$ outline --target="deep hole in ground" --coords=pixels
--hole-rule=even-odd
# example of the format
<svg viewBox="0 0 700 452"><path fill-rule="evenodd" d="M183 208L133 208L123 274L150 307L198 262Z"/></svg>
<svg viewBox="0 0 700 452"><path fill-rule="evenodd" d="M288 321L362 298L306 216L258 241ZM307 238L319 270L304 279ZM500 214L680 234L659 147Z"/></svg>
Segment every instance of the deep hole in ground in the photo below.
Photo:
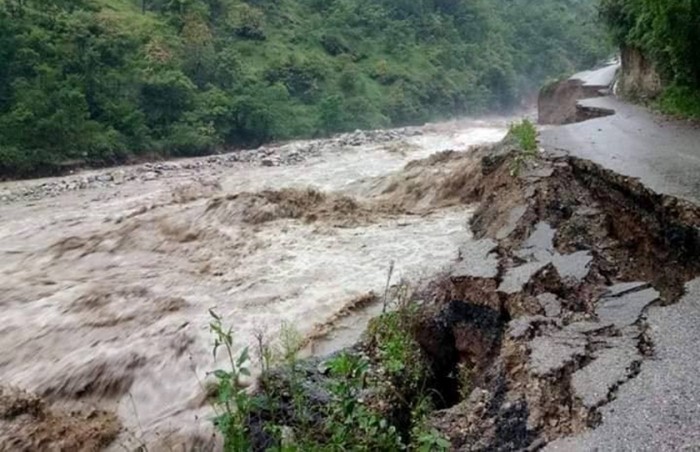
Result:
<svg viewBox="0 0 700 452"><path fill-rule="evenodd" d="M482 201L472 222L476 236L484 238L497 238L517 206L526 206L517 222L509 226L511 233L498 239L499 275L490 279L451 277L449 283L442 282L443 293L434 299L449 313L454 300L469 300L500 313L504 323L515 319L507 328L509 337L485 353L480 350L478 341L470 342L486 359L487 367L475 366L473 384L489 392L489 401L474 402L479 394L472 393L459 409L436 415L436 424L451 437L453 446L476 450L522 448L538 440L547 441L594 426L600 419L596 407L584 406L572 387L572 376L596 359L596 340L596 334L603 338L627 334L616 325L592 324L590 335L562 337L568 326L584 328L586 322L603 322L599 301L611 285L623 282L646 282L638 290L651 286L660 292L659 303L670 304L680 299L686 283L700 274L699 249L700 209L684 201L654 193L635 180L623 177L590 162L568 157L549 157L540 161L519 178L506 182L503 173L508 168L508 156L494 169L490 158L486 179L491 178L488 194ZM532 363L535 352L532 341L550 335L555 338L549 346L558 346L557 341L572 341L565 346L571 355L549 374L533 376ZM635 323L641 329L636 341L641 359L629 363L627 379L637 376L643 355L647 357L653 348L644 332L643 309ZM534 268L517 291L503 292L503 284L512 272L534 264ZM551 228L551 248L538 247L536 237L543 225ZM578 278L569 273L579 259L590 259L585 274ZM557 300L560 312L549 317L542 299ZM607 402L621 382L611 386ZM504 393L508 393L507 402L501 402ZM539 266L536 259L542 259L546 262Z"/></svg>

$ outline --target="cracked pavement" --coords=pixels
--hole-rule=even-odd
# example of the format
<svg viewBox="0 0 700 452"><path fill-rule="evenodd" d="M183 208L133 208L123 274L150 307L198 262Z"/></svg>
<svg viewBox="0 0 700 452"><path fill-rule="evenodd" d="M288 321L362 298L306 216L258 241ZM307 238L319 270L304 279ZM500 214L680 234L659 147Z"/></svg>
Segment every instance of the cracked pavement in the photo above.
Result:
<svg viewBox="0 0 700 452"><path fill-rule="evenodd" d="M658 292L643 283L627 283L614 286L599 301L596 308L599 325L612 324L616 332L614 336L596 338L593 360L572 375L572 386L578 399L587 408L598 408L602 420L598 426L579 435L554 441L544 448L548 451L700 451L700 386L697 379L700 372L700 282L699 278L688 283L683 298L672 306L658 306ZM696 204L700 203L700 129L684 122L664 119L644 108L609 96L579 101L583 107L613 110L613 115L564 126L546 127L541 134L541 143L546 150L564 151L573 156L590 160L622 175L635 178L657 193L674 196ZM568 338L564 355L559 349L547 359L563 356L560 366L580 352L580 342ZM612 83L614 72L609 67L583 74L597 83ZM641 333L640 322L644 324L648 338L653 345L653 356L643 357L638 346ZM551 340L564 333L556 332Z"/></svg>
<svg viewBox="0 0 700 452"><path fill-rule="evenodd" d="M654 306L648 312L649 333L654 346L654 356L642 363L639 375L619 388L615 399L601 409L602 423L595 429L574 437L555 441L547 446L546 451L673 451L678 450L695 451L700 450L700 386L697 379L700 374L700 328L700 277L686 285L687 293L676 305L666 307ZM605 373L614 372L614 368L599 369Z"/></svg>
<svg viewBox="0 0 700 452"><path fill-rule="evenodd" d="M646 186L658 193L674 196L700 204L700 128L687 122L662 118L646 108L630 104L611 96L579 100L579 105L591 108L615 111L613 115L562 126L545 127L540 134L541 145L547 150L563 150L576 157L592 161L625 176L637 178ZM599 70L605 72L602 76L594 71L586 75L599 83L611 76L609 67Z"/></svg>

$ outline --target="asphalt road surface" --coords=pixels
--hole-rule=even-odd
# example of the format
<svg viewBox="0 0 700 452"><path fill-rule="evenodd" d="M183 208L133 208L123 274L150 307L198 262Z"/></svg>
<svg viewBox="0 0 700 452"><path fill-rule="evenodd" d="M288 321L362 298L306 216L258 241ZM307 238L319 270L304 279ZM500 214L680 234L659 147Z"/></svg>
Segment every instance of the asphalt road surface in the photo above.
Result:
<svg viewBox="0 0 700 452"><path fill-rule="evenodd" d="M695 452L700 451L700 349L700 279L696 279L687 285L687 293L679 303L669 307L652 307L648 313L648 322L655 352L653 358L643 361L641 372L638 376L621 386L616 399L601 409L603 421L600 426L579 436L550 443L545 450L561 452L592 451L678 451Z"/></svg>
<svg viewBox="0 0 700 452"><path fill-rule="evenodd" d="M621 386L615 399L601 409L602 425L579 436L557 441L548 445L546 451L700 451L700 307L700 278L687 285L686 295L675 305L668 307L653 307L647 312L649 332L654 344L654 356L644 361L638 376ZM623 175L637 178L654 191L700 203L700 129L686 122L663 119L643 107L628 104L614 97L601 97L582 101L582 105L615 110L615 115L589 120L581 123L547 128L542 131L541 137L543 148L564 150L575 156L591 160ZM600 70L578 74L588 83L611 83L613 71L607 67Z"/></svg>
<svg viewBox="0 0 700 452"><path fill-rule="evenodd" d="M546 127L541 134L541 141L544 149L562 149L577 157L591 160L623 175L639 178L646 186L657 192L700 203L700 128L687 122L664 119L642 107L626 103L614 97L601 97L580 101L581 105L614 110L614 115L563 126Z"/></svg>

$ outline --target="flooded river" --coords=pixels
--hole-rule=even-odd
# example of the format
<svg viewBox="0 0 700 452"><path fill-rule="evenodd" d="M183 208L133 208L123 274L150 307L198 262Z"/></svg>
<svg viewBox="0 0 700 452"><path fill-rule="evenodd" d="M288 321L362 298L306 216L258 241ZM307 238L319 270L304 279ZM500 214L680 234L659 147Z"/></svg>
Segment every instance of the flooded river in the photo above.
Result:
<svg viewBox="0 0 700 452"><path fill-rule="evenodd" d="M92 188L67 190L51 196L16 199L0 203L0 300L3 321L0 327L0 381L35 393L59 407L76 410L91 406L116 412L128 432L121 435L114 447L150 444L211 431L201 384L216 364L212 358L209 309L215 309L234 330L238 348L252 344L257 331L274 341L284 323L308 337L333 318L337 329L313 350L324 353L353 342L372 309L344 319L340 314L348 304L371 291L383 292L389 266L394 263L392 282L432 275L455 260L459 245L470 240L468 209L452 207L414 212L378 208L371 202L390 175L404 168L407 163L446 150L464 150L474 145L498 141L506 134L506 119L459 121L396 132L395 139L338 145L339 141L294 142L266 151L302 154L311 146L315 151L291 166L281 162L213 164L209 158L193 159L159 177L121 178L137 169L109 170L114 183ZM47 183L42 181L0 184L0 191Z"/></svg>

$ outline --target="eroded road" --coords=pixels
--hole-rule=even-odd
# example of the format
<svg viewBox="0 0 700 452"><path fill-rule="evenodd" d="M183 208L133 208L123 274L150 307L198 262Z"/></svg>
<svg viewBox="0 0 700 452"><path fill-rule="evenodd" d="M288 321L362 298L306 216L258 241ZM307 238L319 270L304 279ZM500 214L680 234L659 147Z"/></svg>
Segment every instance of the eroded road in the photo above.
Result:
<svg viewBox="0 0 700 452"><path fill-rule="evenodd" d="M700 450L700 388L696 381L700 372L698 351L700 312L700 279L686 284L686 293L675 305L650 307L644 316L650 340L654 344L653 357L643 362L636 377L620 387L613 400L601 409L601 425L578 436L551 443L546 450L567 451L649 451ZM637 179L645 186L660 194L673 196L696 204L700 204L700 128L685 122L664 119L644 108L626 103L612 96L580 100L582 107L609 111L615 114L574 124L546 128L541 135L543 146L551 150L562 150L574 156L595 162L622 175ZM613 83L610 67L596 73L585 74L597 83ZM596 379L609 378L612 369L604 365ZM628 231L619 231L623 237Z"/></svg>
<svg viewBox="0 0 700 452"><path fill-rule="evenodd" d="M658 193L678 197L700 204L700 128L686 122L664 119L642 107L630 104L610 96L579 101L582 106L615 111L614 115L563 126L545 128L541 134L542 145L548 149L562 149L577 157L590 160L623 175L639 179L642 183Z"/></svg>

